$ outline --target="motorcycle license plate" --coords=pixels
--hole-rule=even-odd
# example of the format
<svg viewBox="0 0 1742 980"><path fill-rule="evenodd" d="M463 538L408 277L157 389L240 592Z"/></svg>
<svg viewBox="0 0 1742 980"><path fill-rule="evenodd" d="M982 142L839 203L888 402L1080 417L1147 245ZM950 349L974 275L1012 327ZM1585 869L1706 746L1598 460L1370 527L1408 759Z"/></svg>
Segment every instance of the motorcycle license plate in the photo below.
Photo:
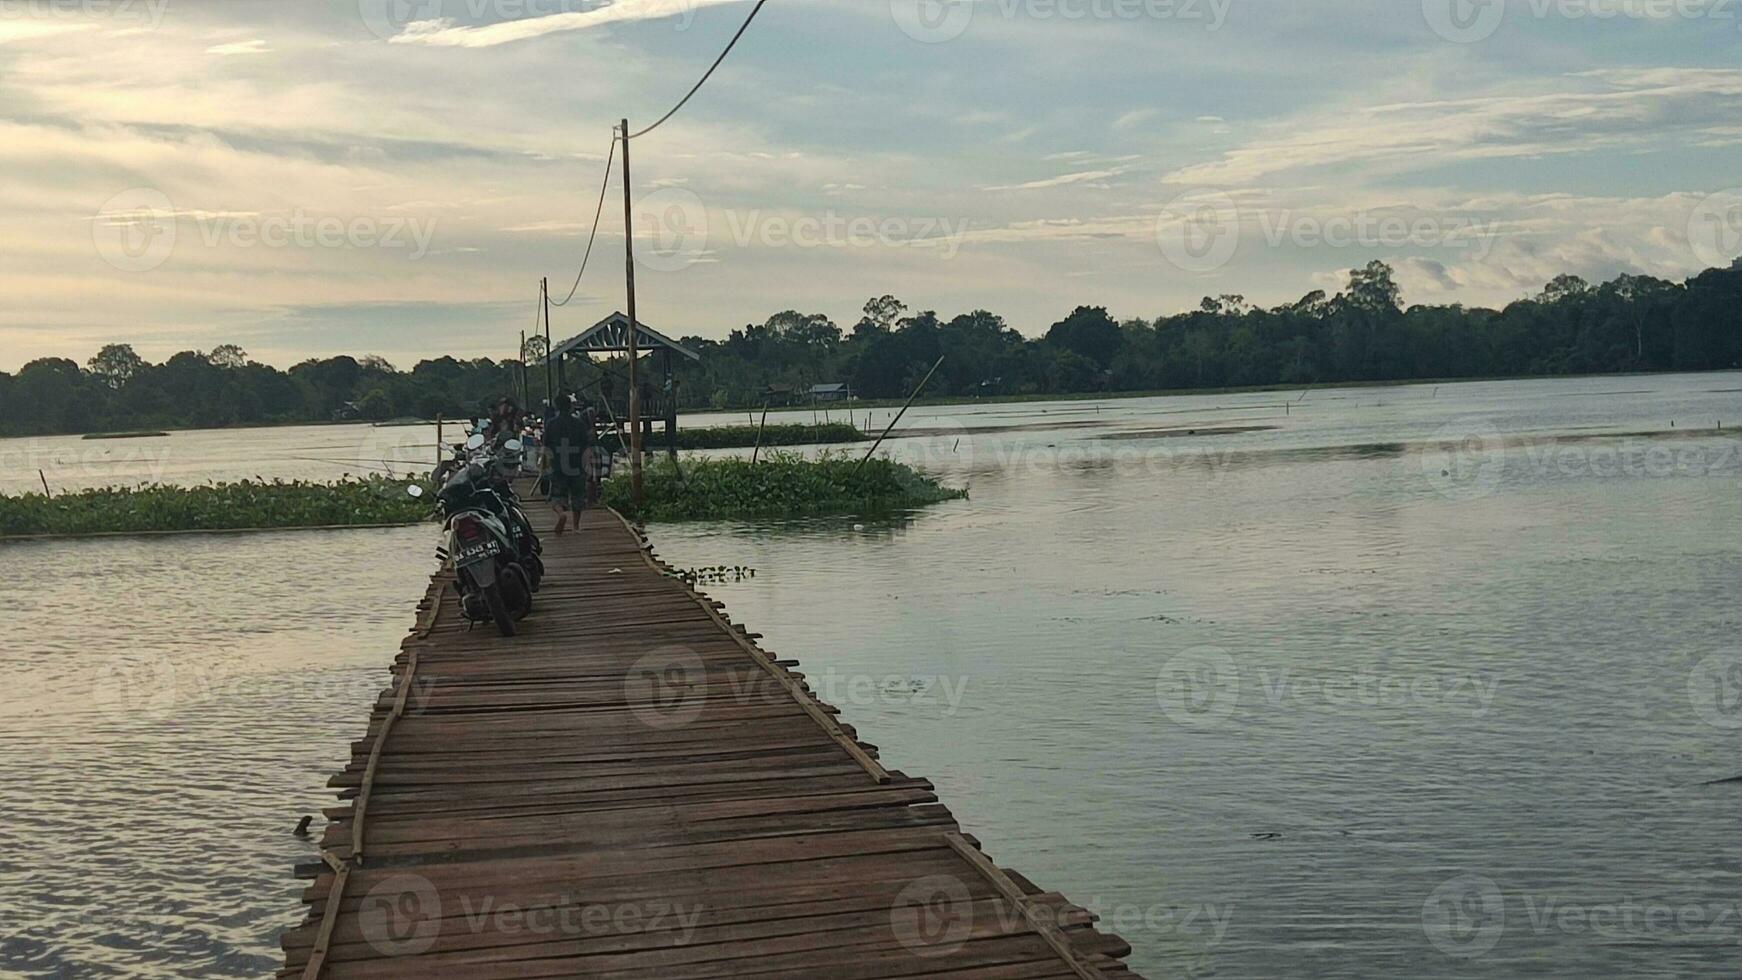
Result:
<svg viewBox="0 0 1742 980"><path fill-rule="evenodd" d="M461 550L455 557L455 564L464 565L480 560L494 557L500 553L500 546L494 542L486 542L470 546Z"/></svg>

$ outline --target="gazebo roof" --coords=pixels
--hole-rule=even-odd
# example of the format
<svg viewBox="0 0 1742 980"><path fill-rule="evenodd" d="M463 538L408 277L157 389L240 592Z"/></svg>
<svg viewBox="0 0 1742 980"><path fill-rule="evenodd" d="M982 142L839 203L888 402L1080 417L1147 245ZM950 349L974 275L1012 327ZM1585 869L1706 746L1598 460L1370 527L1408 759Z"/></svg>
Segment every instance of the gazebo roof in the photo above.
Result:
<svg viewBox="0 0 1742 980"><path fill-rule="evenodd" d="M572 354L615 353L627 353L629 318L621 312L615 312L580 334L556 345L550 356L558 358ZM696 361L702 359L699 355L643 323L637 323L636 339L638 352L646 352L661 348L668 349Z"/></svg>

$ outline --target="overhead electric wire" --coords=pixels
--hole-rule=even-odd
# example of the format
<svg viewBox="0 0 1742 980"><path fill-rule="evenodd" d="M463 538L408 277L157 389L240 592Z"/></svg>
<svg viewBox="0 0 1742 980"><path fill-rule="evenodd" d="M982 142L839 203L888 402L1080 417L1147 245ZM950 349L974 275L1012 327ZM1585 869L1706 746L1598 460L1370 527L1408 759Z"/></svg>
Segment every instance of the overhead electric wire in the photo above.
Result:
<svg viewBox="0 0 1742 980"><path fill-rule="evenodd" d="M587 268L601 222L604 203L609 189L618 138L625 141L626 161L628 151L627 140L647 135L668 121L684 108L707 83L743 37L768 0L759 0L721 53L696 84L673 108L651 125L632 134L613 128L613 136L608 153L606 169L594 222L582 263L570 292L561 302L552 301L548 295L541 293L541 300L557 307L564 307L573 300ZM542 302L539 315L535 315L534 336L540 323L549 319L543 315Z"/></svg>
<svg viewBox="0 0 1742 980"><path fill-rule="evenodd" d="M759 0L748 17L721 54L700 80L681 101L655 123L627 137L633 139L646 135L665 123L679 111L695 96L724 61L748 29L768 0Z"/></svg>
<svg viewBox="0 0 1742 980"><path fill-rule="evenodd" d="M603 209L612 174L615 148L617 141L617 129L613 126L613 135L608 154L607 164L593 226L582 263L569 294L563 301L551 303L557 307L564 307L573 299L588 265L599 228Z"/></svg>

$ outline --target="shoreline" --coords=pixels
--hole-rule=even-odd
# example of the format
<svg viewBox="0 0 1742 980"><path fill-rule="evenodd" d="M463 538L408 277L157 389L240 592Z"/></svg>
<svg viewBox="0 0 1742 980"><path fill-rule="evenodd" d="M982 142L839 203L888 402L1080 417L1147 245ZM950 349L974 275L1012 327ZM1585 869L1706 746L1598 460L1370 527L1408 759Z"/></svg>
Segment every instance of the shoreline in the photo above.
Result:
<svg viewBox="0 0 1742 980"><path fill-rule="evenodd" d="M1341 389L1366 389L1434 385L1443 386L1514 381L1541 381L1642 378L1677 376L1742 376L1742 368L1702 371L1662 371L1466 377L1327 382L1132 391L1011 395L922 397L913 401L914 407L960 406L1057 402L1130 400L1147 398L1209 396L1281 392L1306 392ZM244 431L260 429L345 426L402 427L437 424L432 418L419 423L396 422L376 423L365 420L325 421L273 421L217 427L166 427L160 430L164 437L187 433ZM768 408L770 416L811 411L829 412L900 407L906 399L894 398ZM726 408L687 409L679 412L679 419L753 412L761 413L761 404ZM0 441L34 439L103 437L104 433L77 432L0 434ZM444 423L465 421L443 419Z"/></svg>
<svg viewBox="0 0 1742 980"><path fill-rule="evenodd" d="M1308 384L1242 386L1064 394L994 395L979 397L949 396L914 399L913 407L963 406L1060 402L1120 401L1137 399L1319 391L1344 389L1357 390L1419 386L1445 386L1517 381L1541 381L1642 378L1675 376L1730 375L1742 376L1742 368L1704 371L1607 372L1582 374L1520 375L1361 381L1319 382ZM905 399L894 398L770 408L768 414L817 411L844 412L848 410L898 408L905 403ZM680 412L678 417L720 415L762 410L760 405L747 408L712 409Z"/></svg>

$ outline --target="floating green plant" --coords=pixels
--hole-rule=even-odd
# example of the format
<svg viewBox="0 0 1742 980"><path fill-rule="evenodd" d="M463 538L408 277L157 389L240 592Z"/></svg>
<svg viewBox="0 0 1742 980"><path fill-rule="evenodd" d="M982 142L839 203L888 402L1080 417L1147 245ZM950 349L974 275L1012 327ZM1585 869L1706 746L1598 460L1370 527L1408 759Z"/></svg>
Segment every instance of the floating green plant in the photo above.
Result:
<svg viewBox="0 0 1742 980"><path fill-rule="evenodd" d="M810 460L792 453L775 453L753 465L746 459L685 459L679 468L664 460L645 470L642 506L634 506L627 467L619 467L616 476L605 484L604 501L630 518L653 521L673 521L836 514L877 514L895 512L966 497L966 491L950 488L906 465L882 458L872 459L861 468L857 458L829 455Z"/></svg>
<svg viewBox="0 0 1742 980"><path fill-rule="evenodd" d="M159 485L97 488L55 494L0 495L0 537L89 535L93 534L333 527L415 523L432 518L431 498L415 499L406 492L411 481L379 477L349 478L336 483L243 481L184 487Z"/></svg>

